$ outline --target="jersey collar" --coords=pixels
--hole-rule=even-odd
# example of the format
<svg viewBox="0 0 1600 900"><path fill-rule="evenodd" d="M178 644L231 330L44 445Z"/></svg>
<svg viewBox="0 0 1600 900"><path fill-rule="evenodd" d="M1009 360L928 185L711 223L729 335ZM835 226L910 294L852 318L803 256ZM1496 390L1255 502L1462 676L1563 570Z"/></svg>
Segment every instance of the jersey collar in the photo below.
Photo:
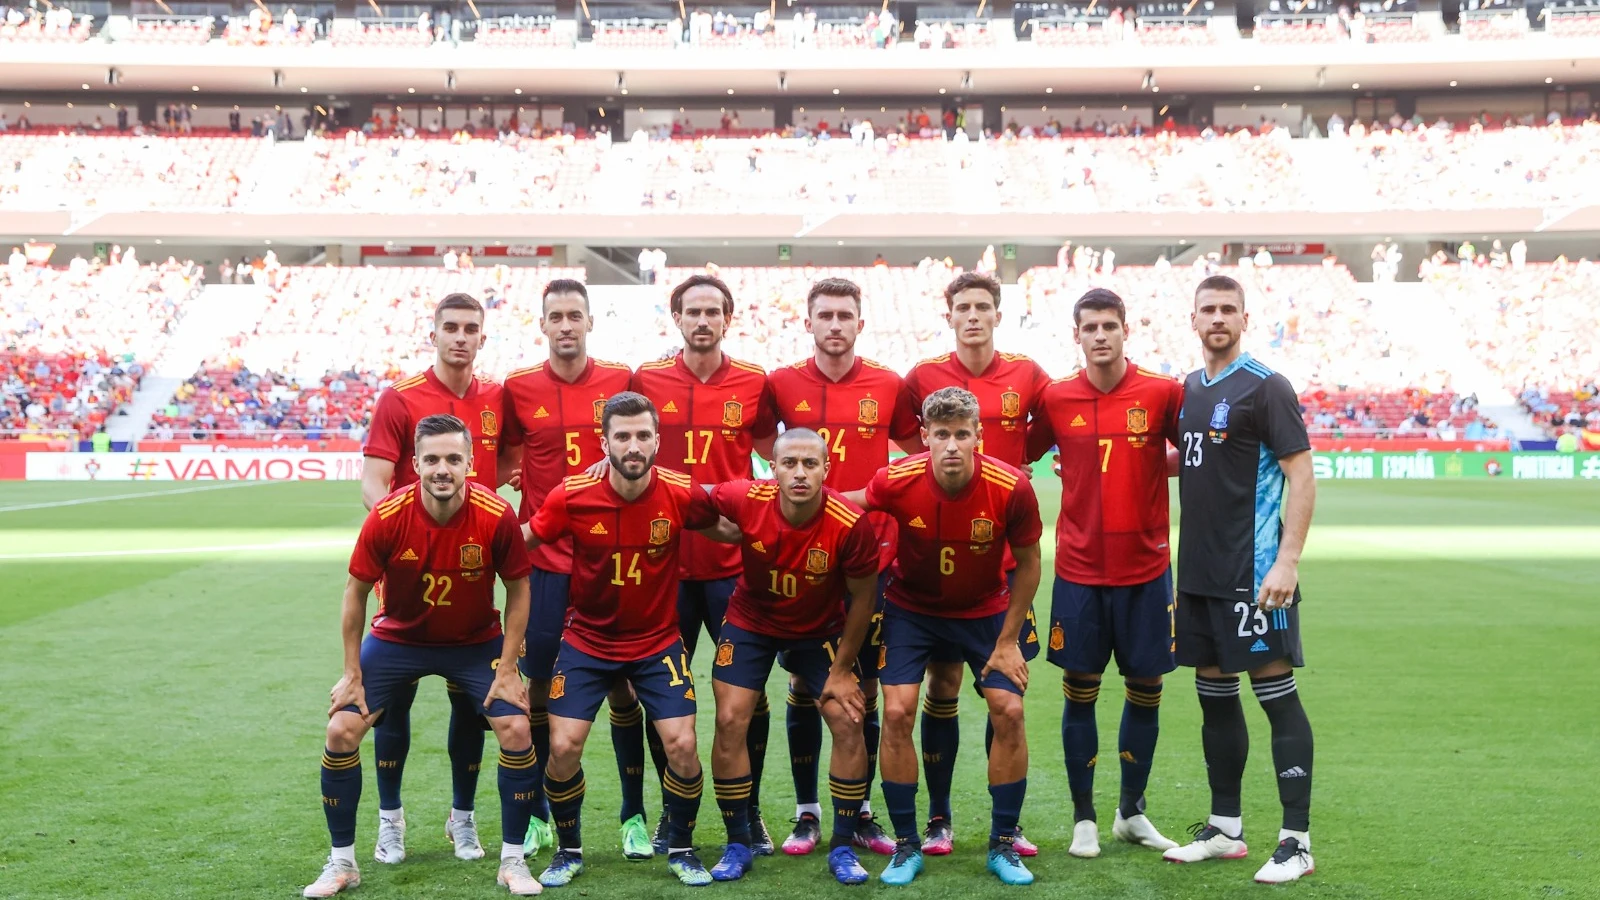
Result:
<svg viewBox="0 0 1600 900"><path fill-rule="evenodd" d="M957 502L964 500L971 496L980 478L984 456L980 454L974 453L974 463L972 475L967 484L959 491L953 495L947 492L936 476L935 471L936 461L929 452L928 459L928 465L925 471L925 477L931 491L935 497L942 501Z"/></svg>
<svg viewBox="0 0 1600 900"><path fill-rule="evenodd" d="M474 483L468 480L463 489L463 501L459 509L443 524L439 523L426 509L424 505L425 489L424 483L420 479L415 484L414 489L417 493L417 501L413 504L417 516L426 527L443 530L453 529L459 525L467 514L471 493L474 489Z"/></svg>
<svg viewBox="0 0 1600 900"><path fill-rule="evenodd" d="M1083 371L1082 379L1091 395L1098 397L1108 397L1118 393L1132 381L1137 375L1138 367L1130 360L1124 357L1127 366L1123 377L1109 392L1102 392L1088 377L1086 367Z"/></svg>
<svg viewBox="0 0 1600 900"><path fill-rule="evenodd" d="M993 376L1003 362L1000 352L996 350L993 354L989 363L982 372L975 374L962 362L957 351L951 351L949 355L949 366L954 372L958 373L964 384L973 380L981 380Z"/></svg>
<svg viewBox="0 0 1600 900"><path fill-rule="evenodd" d="M827 374L823 372L817 364L814 356L806 360L806 369L813 378L823 384L833 384L844 385L854 381L863 367L863 359L858 355L850 369L837 381L832 380Z"/></svg>
<svg viewBox="0 0 1600 900"><path fill-rule="evenodd" d="M632 500L627 500L620 495L610 482L609 473L600 480L604 489L613 501L625 507L643 502L653 497L660 480L657 471L652 467L648 474L650 482L641 494Z"/></svg>
<svg viewBox="0 0 1600 900"><path fill-rule="evenodd" d="M1213 379L1208 379L1203 368L1200 370L1201 386L1206 387L1211 387L1225 379L1236 371L1244 367L1252 358L1248 352L1244 352Z"/></svg>
<svg viewBox="0 0 1600 900"><path fill-rule="evenodd" d="M576 379L569 383L555 373L553 369L548 363L542 368L549 380L557 384L576 385L586 383L590 379L595 367L595 360L591 357L587 357L585 366Z"/></svg>
<svg viewBox="0 0 1600 900"><path fill-rule="evenodd" d="M425 378L441 393L451 396L456 396L453 390L443 383L431 365L424 373ZM466 393L456 398L464 401L470 399L477 393L478 383L476 376L473 376L469 382Z"/></svg>
<svg viewBox="0 0 1600 900"><path fill-rule="evenodd" d="M686 364L683 351L681 350L674 356L674 361L682 376L691 382L699 382L708 385L720 384L725 378L731 367L731 357L725 352L721 352L721 363L705 381L701 382L698 376Z"/></svg>

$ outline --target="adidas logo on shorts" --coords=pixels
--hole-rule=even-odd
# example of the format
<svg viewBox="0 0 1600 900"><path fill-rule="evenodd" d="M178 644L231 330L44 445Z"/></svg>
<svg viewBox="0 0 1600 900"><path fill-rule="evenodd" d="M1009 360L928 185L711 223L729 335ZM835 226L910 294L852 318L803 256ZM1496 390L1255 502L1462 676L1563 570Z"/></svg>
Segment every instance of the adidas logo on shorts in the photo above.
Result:
<svg viewBox="0 0 1600 900"><path fill-rule="evenodd" d="M1258 638L1250 648L1250 652L1265 652L1269 650L1267 643L1262 639Z"/></svg>

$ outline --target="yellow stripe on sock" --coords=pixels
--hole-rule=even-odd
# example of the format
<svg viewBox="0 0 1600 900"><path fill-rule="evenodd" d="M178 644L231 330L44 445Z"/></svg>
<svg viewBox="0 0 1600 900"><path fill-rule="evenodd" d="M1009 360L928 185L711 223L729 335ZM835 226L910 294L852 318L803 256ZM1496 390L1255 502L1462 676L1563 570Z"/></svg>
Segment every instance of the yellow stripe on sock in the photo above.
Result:
<svg viewBox="0 0 1600 900"><path fill-rule="evenodd" d="M547 790L547 799L553 802L569 802L583 795L586 791L586 780L580 780L576 786L565 791L559 792L551 791Z"/></svg>

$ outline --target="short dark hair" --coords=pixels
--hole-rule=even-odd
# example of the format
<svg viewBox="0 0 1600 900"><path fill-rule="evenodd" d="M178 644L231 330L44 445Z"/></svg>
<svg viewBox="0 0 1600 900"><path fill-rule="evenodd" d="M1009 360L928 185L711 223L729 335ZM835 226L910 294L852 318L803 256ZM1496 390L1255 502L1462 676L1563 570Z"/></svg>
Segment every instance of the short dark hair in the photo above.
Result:
<svg viewBox="0 0 1600 900"><path fill-rule="evenodd" d="M446 295L437 305L433 317L434 322L438 322L443 312L451 309L475 311L482 319L484 315L484 307L477 299L466 293L457 292Z"/></svg>
<svg viewBox="0 0 1600 900"><path fill-rule="evenodd" d="M1113 291L1103 288L1093 288L1088 291L1077 300L1073 309L1073 318L1075 326L1080 324L1080 313L1085 310L1097 311L1114 310L1120 322L1126 325L1126 311L1124 301Z"/></svg>
<svg viewBox="0 0 1600 900"><path fill-rule="evenodd" d="M809 316L816 299L823 296L836 297L847 297L854 300L857 314L861 313L862 301L861 289L857 284L850 280L842 278L823 278L814 283L808 292L807 301L807 311Z"/></svg>
<svg viewBox="0 0 1600 900"><path fill-rule="evenodd" d="M465 423L455 416L447 414L428 415L417 422L414 434L414 452L420 453L420 443L426 437L460 433L470 449L471 438Z"/></svg>
<svg viewBox="0 0 1600 900"><path fill-rule="evenodd" d="M688 290L700 286L710 286L716 288L724 298L723 306L724 316L732 315L734 305L731 291L727 284L718 277L707 274L697 274L689 277L674 288L670 296L669 307L672 313L681 315L683 307L683 299Z"/></svg>
<svg viewBox="0 0 1600 900"><path fill-rule="evenodd" d="M1207 290L1233 293L1238 297L1242 309L1245 302L1245 292L1243 287L1238 281L1231 277L1223 275L1212 275L1202 280L1197 286L1195 292L1195 299L1198 300L1199 294Z"/></svg>
<svg viewBox="0 0 1600 900"><path fill-rule="evenodd" d="M608 436L612 419L619 416L635 416L648 413L651 417L653 427L659 431L659 416L653 402L643 395L632 391L623 391L612 396L605 403L601 417L602 435Z"/></svg>
<svg viewBox="0 0 1600 900"><path fill-rule="evenodd" d="M922 407L922 417L925 425L938 422L971 421L975 426L981 423L979 403L975 395L965 389L951 386L934 391L925 398Z"/></svg>
<svg viewBox="0 0 1600 900"><path fill-rule="evenodd" d="M789 428L780 433L774 442L773 448L774 456L774 461L776 461L778 446L802 440L815 442L822 445L824 458L826 458L828 450L827 441L816 431L806 428Z"/></svg>
<svg viewBox="0 0 1600 900"><path fill-rule="evenodd" d="M963 291L976 288L984 290L991 294L997 309L1000 305L1002 289L1000 282L992 276L983 273L973 272L966 272L958 276L948 284L944 292L944 296L948 307L953 307L953 301L955 296Z"/></svg>
<svg viewBox="0 0 1600 900"><path fill-rule="evenodd" d="M584 299L585 312L589 311L589 303L590 299L586 287L582 282L575 279L559 278L550 281L545 285L541 297L541 313L545 308L545 303L552 294L576 293Z"/></svg>

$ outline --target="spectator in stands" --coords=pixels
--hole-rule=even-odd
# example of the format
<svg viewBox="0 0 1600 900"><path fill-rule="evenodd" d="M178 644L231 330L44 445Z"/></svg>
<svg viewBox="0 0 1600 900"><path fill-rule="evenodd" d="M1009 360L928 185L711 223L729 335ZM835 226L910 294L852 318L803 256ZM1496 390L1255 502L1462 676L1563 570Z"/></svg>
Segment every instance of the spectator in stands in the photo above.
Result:
<svg viewBox="0 0 1600 900"><path fill-rule="evenodd" d="M1509 258L1511 269L1515 272L1522 272L1525 266L1527 257L1527 245L1525 240L1519 239L1510 247Z"/></svg>
<svg viewBox="0 0 1600 900"><path fill-rule="evenodd" d="M656 283L656 257L654 251L649 247L641 249L638 258L638 263L641 281L645 284L652 285Z"/></svg>
<svg viewBox="0 0 1600 900"><path fill-rule="evenodd" d="M459 256L453 248L447 248L441 258L443 267L447 271L458 271Z"/></svg>

